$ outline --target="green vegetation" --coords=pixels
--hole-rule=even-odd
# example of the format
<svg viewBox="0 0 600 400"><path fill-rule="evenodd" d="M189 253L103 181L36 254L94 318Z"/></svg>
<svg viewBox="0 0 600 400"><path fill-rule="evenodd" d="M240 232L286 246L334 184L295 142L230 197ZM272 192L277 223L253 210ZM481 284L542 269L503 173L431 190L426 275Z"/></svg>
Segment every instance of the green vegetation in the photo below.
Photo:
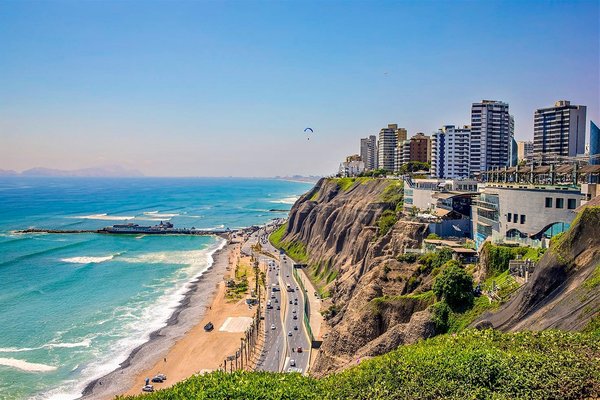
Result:
<svg viewBox="0 0 600 400"><path fill-rule="evenodd" d="M338 186L341 191L346 191L351 187L352 187L355 182L355 180L356 179L347 177L348 178L338 178L336 179L337 183Z"/></svg>
<svg viewBox="0 0 600 400"><path fill-rule="evenodd" d="M383 169L374 169L376 170L366 171L358 175L360 177L373 177L371 178L385 177L388 173L389 172Z"/></svg>
<svg viewBox="0 0 600 400"><path fill-rule="evenodd" d="M440 236L434 233L430 233L426 238L426 239L435 240L440 240L441 238Z"/></svg>
<svg viewBox="0 0 600 400"><path fill-rule="evenodd" d="M400 262L413 263L417 261L417 255L413 253L405 253L407 254L402 254L396 257L396 259Z"/></svg>
<svg viewBox="0 0 600 400"><path fill-rule="evenodd" d="M401 166L398 172L399 175L402 175L418 171L429 171L430 167L429 163L420 162L416 161L413 161L406 163Z"/></svg>
<svg viewBox="0 0 600 400"><path fill-rule="evenodd" d="M546 250L528 247L515 247L498 245L494 245L488 242L483 245L482 253L488 253L488 260L487 267L489 276L501 273L508 269L509 261L515 259L519 256L523 259L530 259L535 262L539 261L539 260Z"/></svg>
<svg viewBox="0 0 600 400"><path fill-rule="evenodd" d="M286 222L280 226L274 231L270 234L269 239L272 245L276 248L280 248L282 239L285 234L287 229L288 223Z"/></svg>
<svg viewBox="0 0 600 400"><path fill-rule="evenodd" d="M396 212L391 210L385 210L380 216L377 221L377 226L379 227L378 236L380 237L385 235L394 225L398 220Z"/></svg>
<svg viewBox="0 0 600 400"><path fill-rule="evenodd" d="M143 400L218 399L354 399L497 399L570 399L593 398L600 396L600 343L596 335L556 331L505 333L492 330L468 330L456 335L447 334L399 348L385 355L362 361L359 365L321 379L317 379L297 374L285 374L261 372L238 372L231 374L220 372L194 376L167 389L144 395Z"/></svg>
<svg viewBox="0 0 600 400"><path fill-rule="evenodd" d="M598 287L600 284L600 263L598 264L597 264L591 276L584 281L583 286L588 289L592 289Z"/></svg>
<svg viewBox="0 0 600 400"><path fill-rule="evenodd" d="M443 300L453 309L472 305L473 301L473 278L462 268L458 262L454 260L450 260L445 264L441 273L436 279L433 287L433 291L438 299Z"/></svg>
<svg viewBox="0 0 600 400"><path fill-rule="evenodd" d="M452 251L448 248L443 248L436 252L429 252L423 255L419 259L419 264L422 264L418 271L422 274L426 274L430 273L433 269L440 268L447 262L452 259Z"/></svg>
<svg viewBox="0 0 600 400"><path fill-rule="evenodd" d="M317 201L319 197L319 192L320 191L316 190L315 191L311 196L309 199L309 201Z"/></svg>
<svg viewBox="0 0 600 400"><path fill-rule="evenodd" d="M384 203L388 203L392 205L397 213L403 210L403 198L404 194L402 182L393 181L385 188L380 196L380 201Z"/></svg>

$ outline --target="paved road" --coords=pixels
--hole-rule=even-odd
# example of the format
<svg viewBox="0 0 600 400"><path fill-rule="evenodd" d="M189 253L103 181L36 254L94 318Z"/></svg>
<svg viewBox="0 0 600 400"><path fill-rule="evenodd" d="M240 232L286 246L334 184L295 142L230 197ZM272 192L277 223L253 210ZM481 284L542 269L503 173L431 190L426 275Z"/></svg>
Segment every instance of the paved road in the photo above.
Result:
<svg viewBox="0 0 600 400"><path fill-rule="evenodd" d="M267 268L267 300L271 301L272 308L264 307L266 335L265 340L265 345L257 366L257 370L268 371L298 372L303 373L308 370L310 343L303 320L304 298L298 285L293 276L293 263L287 256L283 255L268 242L267 237L273 227L268 227L255 232L243 247L249 254L251 246L259 241L265 251L278 256L278 261L264 255L256 255L261 264L271 266ZM278 290L273 291L273 283ZM286 288L289 283L290 291ZM291 365L293 359L295 366ZM300 347L302 352L297 352ZM274 324L275 329L271 329Z"/></svg>
<svg viewBox="0 0 600 400"><path fill-rule="evenodd" d="M284 318L285 351L285 358L283 367L283 371L296 372L303 373L307 371L309 364L309 351L311 344L303 321L304 303L304 297L300 288L293 275L293 261L273 247L267 239L267 235L263 229L259 233L259 238L264 250L274 254L278 254L279 259L280 271L279 275L283 298L286 306ZM291 360L294 360L295 366L292 366ZM288 284L291 291L286 290ZM297 352L299 347L302 352Z"/></svg>

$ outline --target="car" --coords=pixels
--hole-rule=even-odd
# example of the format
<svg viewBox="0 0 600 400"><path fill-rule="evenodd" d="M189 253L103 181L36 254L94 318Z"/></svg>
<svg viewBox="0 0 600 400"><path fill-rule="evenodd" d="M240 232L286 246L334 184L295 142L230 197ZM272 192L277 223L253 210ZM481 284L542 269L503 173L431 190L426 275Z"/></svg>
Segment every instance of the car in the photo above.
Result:
<svg viewBox="0 0 600 400"><path fill-rule="evenodd" d="M297 315L293 315L293 319L296 320L297 320Z"/></svg>
<svg viewBox="0 0 600 400"><path fill-rule="evenodd" d="M214 328L214 324L213 326L212 322L207 323L204 327L204 330L207 332L209 332L213 330Z"/></svg>
<svg viewBox="0 0 600 400"><path fill-rule="evenodd" d="M296 324L294 327L294 330L298 330L298 326Z"/></svg>
<svg viewBox="0 0 600 400"><path fill-rule="evenodd" d="M294 313L292 314L296 314L297 312L297 311L295 308L292 312Z"/></svg>
<svg viewBox="0 0 600 400"><path fill-rule="evenodd" d="M142 389L143 392L154 392L154 388L153 385L147 384L149 385L144 385Z"/></svg>
<svg viewBox="0 0 600 400"><path fill-rule="evenodd" d="M280 310L280 306L279 305L275 308L278 310Z"/></svg>
<svg viewBox="0 0 600 400"><path fill-rule="evenodd" d="M162 377L156 376L154 376L151 381L154 383L162 383L163 381Z"/></svg>
<svg viewBox="0 0 600 400"><path fill-rule="evenodd" d="M162 378L161 379L164 381L168 380L167 379L166 375L164 374L160 373L155 376Z"/></svg>
<svg viewBox="0 0 600 400"><path fill-rule="evenodd" d="M292 304L293 303L291 299L289 302L289 304Z"/></svg>
<svg viewBox="0 0 600 400"><path fill-rule="evenodd" d="M303 351L302 347L298 347L296 351L298 352L296 353L302 353Z"/></svg>
<svg viewBox="0 0 600 400"><path fill-rule="evenodd" d="M296 363L294 359L290 359L290 366L292 367L296 366Z"/></svg>
<svg viewBox="0 0 600 400"><path fill-rule="evenodd" d="M274 302L277 303L278 303L278 301L275 297Z"/></svg>
<svg viewBox="0 0 600 400"><path fill-rule="evenodd" d="M276 328L276 327L273 323L271 326L271 330L275 330Z"/></svg>
<svg viewBox="0 0 600 400"><path fill-rule="evenodd" d="M271 297L271 299L275 299L276 298L275 294L272 294Z"/></svg>
<svg viewBox="0 0 600 400"><path fill-rule="evenodd" d="M288 336L292 336L292 331L289 331L288 334Z"/></svg>

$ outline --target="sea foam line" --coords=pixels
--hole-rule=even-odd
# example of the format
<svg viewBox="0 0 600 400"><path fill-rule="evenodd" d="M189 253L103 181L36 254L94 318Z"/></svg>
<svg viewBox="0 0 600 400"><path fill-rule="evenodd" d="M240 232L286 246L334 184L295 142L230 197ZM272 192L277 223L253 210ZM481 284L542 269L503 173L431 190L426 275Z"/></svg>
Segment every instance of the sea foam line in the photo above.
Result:
<svg viewBox="0 0 600 400"><path fill-rule="evenodd" d="M130 220L136 218L133 216L120 216L108 215L107 213L104 213L100 214L95 214L80 216L70 216L65 218L78 219L103 220L116 221L121 221Z"/></svg>
<svg viewBox="0 0 600 400"><path fill-rule="evenodd" d="M24 360L9 358L0 358L0 365L11 367L22 370L28 372L48 372L56 370L57 368L53 366L37 363L31 363Z"/></svg>
<svg viewBox="0 0 600 400"><path fill-rule="evenodd" d="M72 343L48 343L41 346L28 348L18 348L12 347L4 348L0 348L0 352L6 353L23 352L38 350L42 349L63 348L90 347L91 343L91 339L85 339L80 342Z"/></svg>
<svg viewBox="0 0 600 400"><path fill-rule="evenodd" d="M119 253L107 256L88 256L74 257L61 259L61 261L69 263L83 264L96 263L100 263L111 260L117 256L121 254Z"/></svg>

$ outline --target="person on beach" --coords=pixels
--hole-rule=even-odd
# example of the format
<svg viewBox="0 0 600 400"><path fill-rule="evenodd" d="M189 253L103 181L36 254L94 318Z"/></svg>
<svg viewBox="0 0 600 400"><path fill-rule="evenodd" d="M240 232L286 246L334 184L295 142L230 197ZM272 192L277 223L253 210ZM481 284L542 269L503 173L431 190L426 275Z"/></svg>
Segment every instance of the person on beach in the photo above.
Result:
<svg viewBox="0 0 600 400"><path fill-rule="evenodd" d="M145 385L149 385L150 378L149 380L148 376L146 379L145 377Z"/></svg>

